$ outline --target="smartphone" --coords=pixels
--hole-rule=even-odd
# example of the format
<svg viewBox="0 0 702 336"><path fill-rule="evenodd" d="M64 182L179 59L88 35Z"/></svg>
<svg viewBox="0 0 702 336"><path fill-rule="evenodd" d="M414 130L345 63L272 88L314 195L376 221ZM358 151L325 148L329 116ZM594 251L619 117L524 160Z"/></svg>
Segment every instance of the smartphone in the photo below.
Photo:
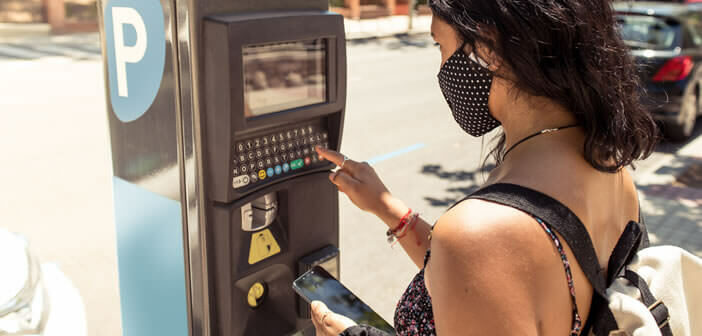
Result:
<svg viewBox="0 0 702 336"><path fill-rule="evenodd" d="M359 324L369 325L393 335L396 333L393 327L349 290L320 266L315 266L293 282L293 289L303 298L309 303L313 301L320 301L326 304L330 310L336 313L347 317Z"/></svg>

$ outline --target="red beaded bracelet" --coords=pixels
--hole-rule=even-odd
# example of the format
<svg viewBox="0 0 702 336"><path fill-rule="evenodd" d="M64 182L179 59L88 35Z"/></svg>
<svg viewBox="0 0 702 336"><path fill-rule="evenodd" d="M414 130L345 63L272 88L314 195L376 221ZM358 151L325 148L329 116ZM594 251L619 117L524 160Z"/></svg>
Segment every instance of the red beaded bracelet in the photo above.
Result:
<svg viewBox="0 0 702 336"><path fill-rule="evenodd" d="M419 215L418 213L413 213L408 222L409 223L406 227L406 228L395 234L396 238L398 240L406 236L408 232L412 231L417 223L417 219Z"/></svg>
<svg viewBox="0 0 702 336"><path fill-rule="evenodd" d="M400 223L395 229L390 229L386 232L387 240L388 238L388 243L393 243L396 239L397 238L396 233L400 231L409 223L410 215L412 214L412 210L410 208L407 213L401 218Z"/></svg>
<svg viewBox="0 0 702 336"><path fill-rule="evenodd" d="M388 235L394 234L395 233L402 229L407 223L407 220L412 212L412 209L409 209L407 213L400 219L400 224L394 229L388 229L387 234Z"/></svg>

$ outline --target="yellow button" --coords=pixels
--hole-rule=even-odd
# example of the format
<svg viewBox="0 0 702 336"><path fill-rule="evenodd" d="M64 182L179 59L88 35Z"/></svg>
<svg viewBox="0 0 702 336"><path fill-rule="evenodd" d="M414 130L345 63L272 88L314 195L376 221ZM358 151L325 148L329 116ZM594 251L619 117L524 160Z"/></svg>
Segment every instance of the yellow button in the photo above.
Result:
<svg viewBox="0 0 702 336"><path fill-rule="evenodd" d="M247 299L248 305L252 308L256 308L262 303L265 293L265 288L263 284L259 282L252 284L248 292Z"/></svg>
<svg viewBox="0 0 702 336"><path fill-rule="evenodd" d="M265 179L267 175L266 176L266 171L264 170L260 170L258 174L260 180L261 180Z"/></svg>

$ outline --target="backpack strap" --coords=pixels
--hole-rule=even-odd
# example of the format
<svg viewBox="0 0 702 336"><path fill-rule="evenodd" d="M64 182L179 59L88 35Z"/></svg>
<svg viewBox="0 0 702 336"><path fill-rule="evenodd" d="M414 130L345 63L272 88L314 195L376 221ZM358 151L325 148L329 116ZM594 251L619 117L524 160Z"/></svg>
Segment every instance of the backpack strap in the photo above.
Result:
<svg viewBox="0 0 702 336"><path fill-rule="evenodd" d="M500 183L490 185L475 192L463 199L479 199L513 207L543 220L564 238L566 242L573 252L578 263L581 267L596 293L606 298L606 276L603 268L599 267L599 262L589 234L579 218L563 204L551 197L538 191L515 184Z"/></svg>
<svg viewBox="0 0 702 336"><path fill-rule="evenodd" d="M612 253L608 262L607 285L612 284L616 277L623 276L623 271L626 265L632 260L636 253L641 242L642 231L639 225L635 222L631 221L627 225L624 231L620 237ZM591 328L595 335L609 335L610 330L611 331L620 329L612 312L609 308L606 296L597 295L593 295L590 313L586 322L583 328L583 334L587 336Z"/></svg>
<svg viewBox="0 0 702 336"><path fill-rule="evenodd" d="M608 264L607 284L613 283L616 278L623 275L623 270L632 260L636 255L639 250L640 246L644 243L642 238L644 233L640 225L634 221L630 221L621 235L609 259Z"/></svg>
<svg viewBox="0 0 702 336"><path fill-rule="evenodd" d="M666 306L662 301L656 299L654 295L651 292L646 282L636 273L630 270L625 270L623 277L626 278L633 285L639 289L642 303L647 307L655 319L657 324L660 329L663 336L673 336L669 323L670 317L669 311Z"/></svg>
<svg viewBox="0 0 702 336"><path fill-rule="evenodd" d="M640 242L639 249L641 249L646 248L650 246L650 241L647 228L646 229L645 221L645 217L642 212L641 210L641 206L640 197L638 197L638 192L637 195L637 202L639 205L639 209L638 222L642 232L642 241Z"/></svg>

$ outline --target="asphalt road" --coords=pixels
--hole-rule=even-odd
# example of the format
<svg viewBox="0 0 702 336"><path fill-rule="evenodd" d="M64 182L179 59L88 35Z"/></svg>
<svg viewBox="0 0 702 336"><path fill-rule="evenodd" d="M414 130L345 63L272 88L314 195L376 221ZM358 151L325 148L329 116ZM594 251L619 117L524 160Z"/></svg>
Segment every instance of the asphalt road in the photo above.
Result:
<svg viewBox="0 0 702 336"><path fill-rule="evenodd" d="M96 36L83 36L44 43L15 41L11 44L0 44L0 151L3 165L0 169L0 226L27 235L42 260L57 263L79 288L87 307L89 335L120 335L119 304L111 192L111 170L102 67ZM436 77L441 55L425 36L413 39L393 39L352 42L348 46L349 72L347 116L342 151L355 160L370 160L389 188L430 222L438 218L447 206L485 179L480 168L489 140L470 138L455 124L438 88ZM390 322L397 300L417 270L398 245L392 250L384 240L385 226L377 219L356 209L345 197L340 196L342 281ZM681 145L665 144L649 159L639 164L640 172L655 167L657 161L674 154ZM698 126L695 138L702 133Z"/></svg>

